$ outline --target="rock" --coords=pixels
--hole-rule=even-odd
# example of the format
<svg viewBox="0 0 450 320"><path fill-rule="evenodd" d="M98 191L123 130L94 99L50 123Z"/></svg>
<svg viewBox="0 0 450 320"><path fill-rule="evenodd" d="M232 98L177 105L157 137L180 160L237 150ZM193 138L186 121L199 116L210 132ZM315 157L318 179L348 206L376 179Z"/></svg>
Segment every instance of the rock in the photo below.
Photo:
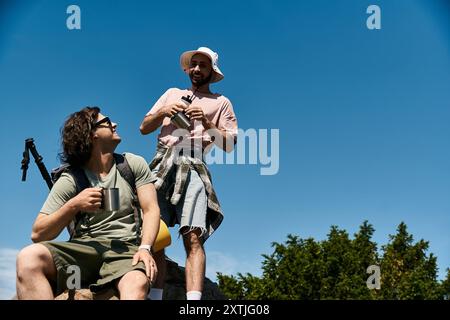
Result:
<svg viewBox="0 0 450 320"><path fill-rule="evenodd" d="M185 268L181 267L175 262L171 260L166 257L167 267L166 283L164 289L163 300L186 300L185 275ZM209 279L205 277L204 285L204 289L202 295L202 300L226 300L226 298L219 289L217 284L213 282Z"/></svg>
<svg viewBox="0 0 450 320"><path fill-rule="evenodd" d="M93 300L93 296L90 290L88 289L82 289L78 290L67 290L63 293L59 295L54 299L56 300Z"/></svg>
<svg viewBox="0 0 450 320"><path fill-rule="evenodd" d="M119 296L117 290L113 289L108 289L94 295L89 289L82 289L78 290L67 290L63 293L57 296L54 300L119 300Z"/></svg>
<svg viewBox="0 0 450 320"><path fill-rule="evenodd" d="M186 300L185 277L185 268L181 267L175 262L166 257L167 267L166 283L164 289L163 300ZM88 289L72 290L67 290L63 293L57 296L54 300L118 300L119 296L117 290L111 288L98 293L94 294ZM202 298L204 300L225 300L226 298L220 291L217 284L213 282L209 279L205 277L204 288Z"/></svg>

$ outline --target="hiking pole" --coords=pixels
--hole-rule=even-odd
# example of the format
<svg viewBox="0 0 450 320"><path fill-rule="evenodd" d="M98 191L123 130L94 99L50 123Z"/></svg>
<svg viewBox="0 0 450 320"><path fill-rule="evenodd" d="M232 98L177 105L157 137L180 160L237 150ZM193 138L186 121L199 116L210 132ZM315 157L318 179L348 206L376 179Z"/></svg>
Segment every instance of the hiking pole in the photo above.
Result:
<svg viewBox="0 0 450 320"><path fill-rule="evenodd" d="M43 162L43 157L39 155L36 149L33 138L29 138L25 140L25 150L23 153L22 168L23 172L22 177L22 181L26 181L26 170L28 169L29 159L30 161L29 154L30 151L39 169L42 176L46 182L49 189L51 189L53 185L52 181L48 172Z"/></svg>
<svg viewBox="0 0 450 320"><path fill-rule="evenodd" d="M27 145L28 138L25 142L25 150L23 153L23 158L21 162L22 166L21 165L22 175L22 181L26 181L26 176L30 160L29 155L29 149Z"/></svg>

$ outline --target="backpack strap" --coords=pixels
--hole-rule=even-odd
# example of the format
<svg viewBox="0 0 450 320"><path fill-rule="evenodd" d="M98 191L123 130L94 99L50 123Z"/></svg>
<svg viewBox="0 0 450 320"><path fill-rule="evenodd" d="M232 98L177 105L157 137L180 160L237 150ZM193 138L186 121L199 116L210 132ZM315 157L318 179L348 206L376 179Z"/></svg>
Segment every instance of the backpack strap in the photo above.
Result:
<svg viewBox="0 0 450 320"><path fill-rule="evenodd" d="M85 189L90 187L91 185L83 169L75 167L67 167L66 172L70 174L73 178L75 182L76 188L76 194L78 194ZM76 227L80 221L84 218L84 215L78 212L70 223L67 227L71 240L75 236Z"/></svg>
<svg viewBox="0 0 450 320"><path fill-rule="evenodd" d="M140 206L139 201L137 195L137 191L135 179L135 175L132 170L124 154L118 154L114 153L114 158L116 165L116 167L120 174L127 182L130 186L132 190L134 195L132 203L133 209L133 214L136 225L137 235L138 233L137 242L139 244L141 234L142 222L142 218Z"/></svg>
<svg viewBox="0 0 450 320"><path fill-rule="evenodd" d="M125 154L118 154L114 153L114 158L116 165L117 170L118 170L121 175L127 182L130 186L131 187L134 194L137 194L136 186L135 181L135 176L125 156Z"/></svg>

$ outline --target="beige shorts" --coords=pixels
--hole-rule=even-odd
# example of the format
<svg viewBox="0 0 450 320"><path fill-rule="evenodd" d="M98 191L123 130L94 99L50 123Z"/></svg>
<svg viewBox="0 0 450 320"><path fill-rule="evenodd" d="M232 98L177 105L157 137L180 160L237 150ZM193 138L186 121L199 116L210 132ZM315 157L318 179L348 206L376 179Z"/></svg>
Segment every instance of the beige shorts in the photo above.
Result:
<svg viewBox="0 0 450 320"><path fill-rule="evenodd" d="M133 270L140 270L145 273L145 264L141 261L133 267L132 264L133 257L139 248L134 244L117 240L109 240L83 239L64 242L45 241L40 243L48 248L52 255L57 271L57 279L54 290L57 296L67 288L67 283L76 283L74 276L78 269L81 282L81 288L85 288L89 287L93 293L100 291L114 284L114 280L117 280L127 273Z"/></svg>

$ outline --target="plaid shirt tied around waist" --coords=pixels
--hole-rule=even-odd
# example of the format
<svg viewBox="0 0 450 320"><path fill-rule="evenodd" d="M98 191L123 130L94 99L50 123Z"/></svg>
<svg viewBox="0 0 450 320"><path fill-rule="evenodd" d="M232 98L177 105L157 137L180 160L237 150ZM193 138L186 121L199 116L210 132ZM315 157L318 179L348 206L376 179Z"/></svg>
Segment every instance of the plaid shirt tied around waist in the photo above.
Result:
<svg viewBox="0 0 450 320"><path fill-rule="evenodd" d="M153 179L156 190L166 190L166 198L172 205L177 205L181 198L186 186L186 181L190 170L195 170L204 184L207 197L207 208L206 221L207 231L202 237L204 242L221 225L223 218L223 214L215 192L213 188L210 173L204 161L195 156L195 152L187 154L183 153L180 154L181 149L176 146L167 146L158 141L157 151L149 166L152 171L160 164L159 168ZM168 179L172 174L175 169L175 183L169 186ZM197 150L200 155L203 150Z"/></svg>

